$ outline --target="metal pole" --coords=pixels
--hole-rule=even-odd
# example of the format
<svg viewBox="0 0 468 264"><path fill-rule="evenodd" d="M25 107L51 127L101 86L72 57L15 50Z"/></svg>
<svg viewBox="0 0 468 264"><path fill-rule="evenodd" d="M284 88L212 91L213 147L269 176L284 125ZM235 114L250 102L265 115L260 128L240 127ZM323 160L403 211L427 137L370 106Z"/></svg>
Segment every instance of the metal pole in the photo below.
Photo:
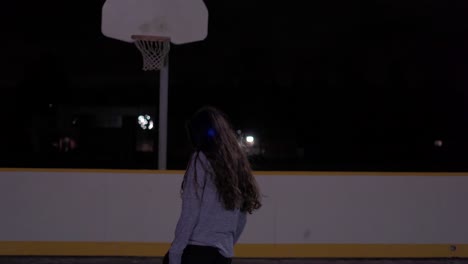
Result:
<svg viewBox="0 0 468 264"><path fill-rule="evenodd" d="M167 161L167 137L168 101L169 62L169 56L166 57L166 62L160 71L160 84L159 88L160 92L159 109L159 131L158 154L158 170L165 170Z"/></svg>

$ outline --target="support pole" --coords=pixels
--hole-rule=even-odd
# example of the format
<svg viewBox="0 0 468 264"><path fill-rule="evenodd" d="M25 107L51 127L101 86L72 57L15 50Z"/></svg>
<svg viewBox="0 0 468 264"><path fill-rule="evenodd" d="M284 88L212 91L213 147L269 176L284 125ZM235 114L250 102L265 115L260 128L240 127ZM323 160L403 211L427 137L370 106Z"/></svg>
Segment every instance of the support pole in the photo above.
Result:
<svg viewBox="0 0 468 264"><path fill-rule="evenodd" d="M158 153L158 170L166 170L167 162L167 138L168 116L168 92L169 70L169 56L167 56L166 61L164 65L160 70L160 83L159 88L160 92L159 105L159 130Z"/></svg>

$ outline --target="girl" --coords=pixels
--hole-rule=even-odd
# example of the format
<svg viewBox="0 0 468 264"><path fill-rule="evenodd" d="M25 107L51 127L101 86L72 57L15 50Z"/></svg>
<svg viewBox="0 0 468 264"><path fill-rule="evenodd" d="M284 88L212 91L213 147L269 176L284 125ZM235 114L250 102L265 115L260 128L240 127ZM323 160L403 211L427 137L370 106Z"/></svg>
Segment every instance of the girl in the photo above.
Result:
<svg viewBox="0 0 468 264"><path fill-rule="evenodd" d="M259 190L246 156L237 140L236 136L224 113L212 107L204 107L195 113L187 125L188 134L194 149L182 183L182 209L175 233L175 237L168 253L170 264L229 264L233 255L233 248L240 236L246 223L246 215L261 207Z"/></svg>

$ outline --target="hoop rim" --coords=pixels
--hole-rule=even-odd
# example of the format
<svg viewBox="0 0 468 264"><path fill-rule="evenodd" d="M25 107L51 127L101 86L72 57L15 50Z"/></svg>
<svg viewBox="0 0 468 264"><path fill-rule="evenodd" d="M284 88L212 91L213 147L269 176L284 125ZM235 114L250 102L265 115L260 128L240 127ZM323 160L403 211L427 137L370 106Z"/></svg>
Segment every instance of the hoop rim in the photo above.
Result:
<svg viewBox="0 0 468 264"><path fill-rule="evenodd" d="M170 41L170 37L157 36L149 35L132 35L131 37L132 39L138 41L136 40L153 41L161 41L165 42L166 41Z"/></svg>

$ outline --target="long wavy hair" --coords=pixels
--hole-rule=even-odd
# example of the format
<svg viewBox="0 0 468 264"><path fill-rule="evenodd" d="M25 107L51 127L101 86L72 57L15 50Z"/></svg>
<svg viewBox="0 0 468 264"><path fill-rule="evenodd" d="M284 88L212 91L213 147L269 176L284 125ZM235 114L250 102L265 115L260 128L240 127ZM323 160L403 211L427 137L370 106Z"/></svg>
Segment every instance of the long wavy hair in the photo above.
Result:
<svg viewBox="0 0 468 264"><path fill-rule="evenodd" d="M213 177L219 196L227 210L239 209L244 212L252 213L255 210L261 208L260 192L256 181L252 173L251 167L246 155L237 139L236 135L226 115L216 108L207 106L198 110L187 124L187 130L189 138L196 154L194 159L197 159L200 151L205 155L210 163L213 170Z"/></svg>

